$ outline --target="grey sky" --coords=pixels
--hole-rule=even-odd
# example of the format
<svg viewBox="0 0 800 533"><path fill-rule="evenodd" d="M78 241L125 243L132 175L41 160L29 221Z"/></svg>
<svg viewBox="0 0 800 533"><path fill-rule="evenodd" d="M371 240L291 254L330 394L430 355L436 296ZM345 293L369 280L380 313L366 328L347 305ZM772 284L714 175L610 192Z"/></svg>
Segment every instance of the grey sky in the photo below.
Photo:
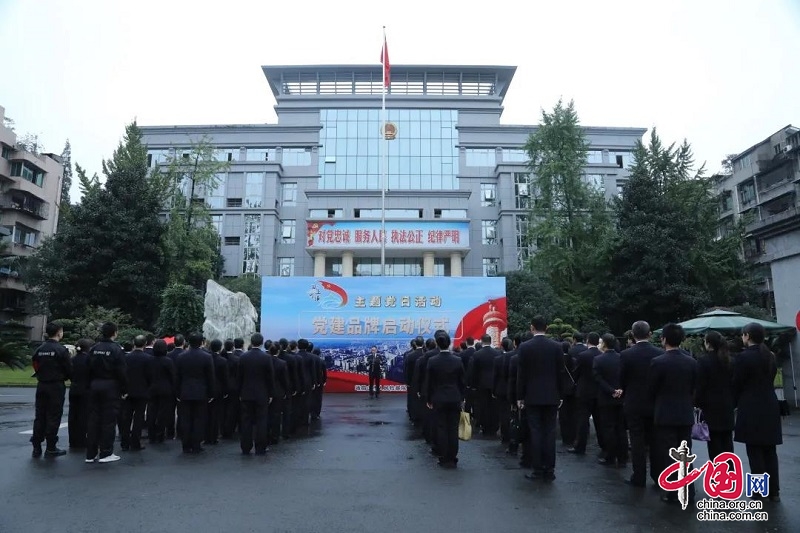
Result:
<svg viewBox="0 0 800 533"><path fill-rule="evenodd" d="M386 25L392 64L515 64L518 69L505 102L504 123L538 124L541 108L551 108L560 96L574 100L583 125L657 127L664 141L690 140L699 161L708 161L708 170L717 171L724 154L741 151L789 123L800 124L800 61L800 0L674 0L659 2L636 0L561 0L557 2L507 1L473 3L427 0L262 2L234 0L218 3L176 0L109 1L105 0L0 0L0 49L4 51L0 101L20 132L38 133L47 150L60 153L67 137L73 145L73 161L99 174L102 160L111 156L126 123L135 118L143 125L177 124L275 123L274 101L259 66L267 64L379 63L382 25Z"/></svg>

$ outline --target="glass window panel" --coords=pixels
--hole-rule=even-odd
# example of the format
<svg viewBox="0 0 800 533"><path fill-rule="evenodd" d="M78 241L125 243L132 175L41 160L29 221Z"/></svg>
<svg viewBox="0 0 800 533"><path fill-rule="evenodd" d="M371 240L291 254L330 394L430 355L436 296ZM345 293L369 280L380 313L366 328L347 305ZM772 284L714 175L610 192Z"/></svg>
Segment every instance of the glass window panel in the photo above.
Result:
<svg viewBox="0 0 800 533"><path fill-rule="evenodd" d="M368 119L368 110L366 109L361 109L357 110L357 120L361 122L366 122Z"/></svg>
<svg viewBox="0 0 800 533"><path fill-rule="evenodd" d="M430 154L434 156L442 156L441 146L441 142L437 140L430 140L425 142L427 142L430 148Z"/></svg>
<svg viewBox="0 0 800 533"><path fill-rule="evenodd" d="M424 122L429 122L431 119L431 113L429 109L424 109L420 110L420 120Z"/></svg>
<svg viewBox="0 0 800 533"><path fill-rule="evenodd" d="M426 139L430 139L431 137L431 128L430 123L426 122L422 122L421 125L421 138Z"/></svg>
<svg viewBox="0 0 800 533"><path fill-rule="evenodd" d="M441 149L441 155L451 155L453 151L453 140L449 139L443 139L440 141Z"/></svg>
<svg viewBox="0 0 800 533"><path fill-rule="evenodd" d="M367 174L374 175L380 172L379 164L379 160L377 156L372 158L372 156L368 158L367 165Z"/></svg>
<svg viewBox="0 0 800 533"><path fill-rule="evenodd" d="M369 109L371 110L368 110L368 119L371 123L375 123L376 124L379 122L380 118L380 110L373 109Z"/></svg>
<svg viewBox="0 0 800 533"><path fill-rule="evenodd" d="M434 109L435 110L430 110L430 116L432 121L440 121L442 116L440 110Z"/></svg>
<svg viewBox="0 0 800 533"><path fill-rule="evenodd" d="M390 142L398 143L398 147L400 156L404 157L408 156L410 152L409 147L409 140L405 138L400 138Z"/></svg>
<svg viewBox="0 0 800 533"><path fill-rule="evenodd" d="M399 157L399 173L402 175L408 175L410 171L410 157Z"/></svg>

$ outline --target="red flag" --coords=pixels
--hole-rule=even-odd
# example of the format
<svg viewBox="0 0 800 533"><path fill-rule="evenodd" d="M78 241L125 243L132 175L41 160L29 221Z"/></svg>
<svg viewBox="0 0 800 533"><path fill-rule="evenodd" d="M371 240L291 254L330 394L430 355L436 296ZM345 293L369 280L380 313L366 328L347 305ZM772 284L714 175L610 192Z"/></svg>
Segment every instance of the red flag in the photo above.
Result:
<svg viewBox="0 0 800 533"><path fill-rule="evenodd" d="M388 88L390 85L390 65L388 52L388 48L385 35L384 37L384 43L381 54L381 63L383 67L384 86Z"/></svg>

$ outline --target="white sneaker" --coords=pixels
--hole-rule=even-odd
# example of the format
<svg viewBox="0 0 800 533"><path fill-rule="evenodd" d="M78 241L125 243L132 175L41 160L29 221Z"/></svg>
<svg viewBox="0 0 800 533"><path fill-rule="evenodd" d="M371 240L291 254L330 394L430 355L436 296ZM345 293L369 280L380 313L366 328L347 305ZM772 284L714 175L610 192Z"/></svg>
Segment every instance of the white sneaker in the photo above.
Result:
<svg viewBox="0 0 800 533"><path fill-rule="evenodd" d="M85 459L85 463L95 463L93 462L97 461L97 457L93 458L89 458Z"/></svg>
<svg viewBox="0 0 800 533"><path fill-rule="evenodd" d="M114 454L111 454L111 455L98 459L99 464L100 463L108 463L118 461L122 458Z"/></svg>

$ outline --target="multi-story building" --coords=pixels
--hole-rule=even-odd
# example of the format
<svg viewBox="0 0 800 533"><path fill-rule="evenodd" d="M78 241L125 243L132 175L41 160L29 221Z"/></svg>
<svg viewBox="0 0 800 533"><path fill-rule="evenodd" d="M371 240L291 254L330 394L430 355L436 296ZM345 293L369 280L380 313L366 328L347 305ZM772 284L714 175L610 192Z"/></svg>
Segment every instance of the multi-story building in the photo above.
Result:
<svg viewBox="0 0 800 533"><path fill-rule="evenodd" d="M30 256L45 238L56 233L63 176L63 166L59 156L52 154L40 154L29 151L17 144L17 137L13 130L4 125L4 108L0 106L0 148L2 152L0 159L0 206L4 245L0 267L0 325L11 321L24 324L30 331L30 340L37 341L43 338L46 316L34 315L31 299L17 268L15 258Z"/></svg>
<svg viewBox="0 0 800 533"><path fill-rule="evenodd" d="M142 127L151 165L162 163L205 135L216 146L219 160L230 162L229 171L219 177L219 187L212 191L202 191L222 240L226 276L248 273L282 276L346 276L381 275L382 182L385 175L385 275L488 276L518 268L536 248L527 237L528 212L537 195L531 186L523 145L536 126L500 124L503 102L517 67L498 66L393 66L386 101L386 128L382 126L381 102L383 87L381 66L267 66L262 69L276 102L277 124ZM645 132L643 128L586 127L585 131L590 147L584 178L609 197L618 194L626 178L632 149ZM530 108L532 115L538 115L538 106Z"/></svg>

